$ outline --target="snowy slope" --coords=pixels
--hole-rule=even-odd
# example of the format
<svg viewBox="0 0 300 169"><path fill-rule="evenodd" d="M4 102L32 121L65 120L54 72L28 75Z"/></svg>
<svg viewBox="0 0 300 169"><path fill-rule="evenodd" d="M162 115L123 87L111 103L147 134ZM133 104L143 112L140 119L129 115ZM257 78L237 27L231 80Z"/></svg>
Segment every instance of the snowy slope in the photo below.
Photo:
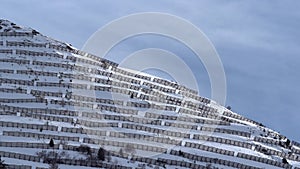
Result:
<svg viewBox="0 0 300 169"><path fill-rule="evenodd" d="M259 123L241 116L223 107L211 100L198 96L197 92L175 83L146 74L125 69L112 62L76 49L68 44L51 39L30 28L22 28L6 20L0 20L0 151L1 159L12 168L48 168L51 160L56 162L61 169L108 168L270 168L295 168L300 167L300 144L292 141ZM104 161L97 160L97 153L100 147L106 149ZM90 148L90 153L80 151L83 145ZM54 147L49 146L50 139L54 139ZM59 154L56 159L54 154Z"/></svg>

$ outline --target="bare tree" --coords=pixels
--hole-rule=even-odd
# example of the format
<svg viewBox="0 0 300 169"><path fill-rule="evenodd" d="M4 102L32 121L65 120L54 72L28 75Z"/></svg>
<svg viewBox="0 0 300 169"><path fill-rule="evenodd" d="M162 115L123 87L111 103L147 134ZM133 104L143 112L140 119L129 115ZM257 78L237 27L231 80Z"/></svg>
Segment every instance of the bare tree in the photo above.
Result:
<svg viewBox="0 0 300 169"><path fill-rule="evenodd" d="M58 165L55 161L54 159L53 162L49 164L49 168L47 169L59 169Z"/></svg>
<svg viewBox="0 0 300 169"><path fill-rule="evenodd" d="M91 149L89 146L85 145L81 145L77 148L76 149L77 151L83 153L84 154L91 155L92 154Z"/></svg>
<svg viewBox="0 0 300 169"><path fill-rule="evenodd" d="M126 144L125 148L123 149L128 153L135 154L136 152L133 145L131 144Z"/></svg>
<svg viewBox="0 0 300 169"><path fill-rule="evenodd" d="M7 169L7 165L3 162L5 161L1 159L1 155L0 157L0 169Z"/></svg>
<svg viewBox="0 0 300 169"><path fill-rule="evenodd" d="M119 154L122 158L124 155L122 147L119 151Z"/></svg>

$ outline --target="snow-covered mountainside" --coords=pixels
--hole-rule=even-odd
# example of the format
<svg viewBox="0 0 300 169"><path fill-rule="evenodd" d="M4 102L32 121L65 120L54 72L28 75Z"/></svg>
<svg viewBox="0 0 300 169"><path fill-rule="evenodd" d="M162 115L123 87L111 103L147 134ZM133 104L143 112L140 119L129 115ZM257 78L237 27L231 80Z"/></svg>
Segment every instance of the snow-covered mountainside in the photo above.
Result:
<svg viewBox="0 0 300 169"><path fill-rule="evenodd" d="M119 67L117 63L77 50L70 45L47 37L32 29L20 27L6 20L0 20L0 156L7 168L34 169L54 168L58 166L62 169L122 168L254 168L295 168L300 167L300 144L290 140L276 132L254 121L241 116L209 99L199 96L197 92L179 84L143 73Z"/></svg>

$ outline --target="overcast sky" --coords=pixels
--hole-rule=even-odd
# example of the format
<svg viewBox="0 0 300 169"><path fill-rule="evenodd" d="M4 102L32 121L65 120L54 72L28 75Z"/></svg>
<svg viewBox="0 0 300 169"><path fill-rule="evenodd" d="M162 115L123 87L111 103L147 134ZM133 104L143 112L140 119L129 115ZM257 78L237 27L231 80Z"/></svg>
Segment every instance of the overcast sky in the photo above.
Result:
<svg viewBox="0 0 300 169"><path fill-rule="evenodd" d="M288 137L299 142L300 116L299 104L300 88L300 39L300 9L300 1L258 0L247 0L243 1L235 0L218 1L180 0L149 1L143 0L136 1L122 0L80 0L54 0L50 1L36 0L1 0L0 17L12 21L19 25L31 27L46 35L71 44L77 48L81 49L89 37L97 30L112 21L123 16L140 12L159 12L168 13L186 19L202 30L211 41L219 54L225 70L227 81L227 98L226 105L230 105L235 112L262 123ZM199 93L210 98L210 86L207 73L201 63L193 63L195 56L186 46L169 38L150 35L145 35L131 38L119 44L109 53L107 57L117 62L122 58L138 50L149 48L160 48L171 52L183 58L194 72L197 72L197 79L201 84Z"/></svg>

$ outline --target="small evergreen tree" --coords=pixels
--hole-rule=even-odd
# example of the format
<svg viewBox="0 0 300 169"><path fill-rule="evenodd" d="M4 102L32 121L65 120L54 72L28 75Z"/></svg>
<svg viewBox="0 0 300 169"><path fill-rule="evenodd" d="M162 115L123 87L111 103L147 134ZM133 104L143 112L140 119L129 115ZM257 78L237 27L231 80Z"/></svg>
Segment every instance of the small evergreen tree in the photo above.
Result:
<svg viewBox="0 0 300 169"><path fill-rule="evenodd" d="M184 156L184 154L180 149L179 152L179 156Z"/></svg>
<svg viewBox="0 0 300 169"><path fill-rule="evenodd" d="M284 164L288 164L288 162L285 157L284 159L283 157L282 162Z"/></svg>
<svg viewBox="0 0 300 169"><path fill-rule="evenodd" d="M285 141L286 147L289 147L290 143L291 143L289 139L287 139L286 143Z"/></svg>
<svg viewBox="0 0 300 169"><path fill-rule="evenodd" d="M101 146L100 149L98 151L97 156L99 160L104 161L105 159L105 148L104 150Z"/></svg>
<svg viewBox="0 0 300 169"><path fill-rule="evenodd" d="M54 148L54 142L52 138L51 137L49 144L50 147Z"/></svg>

